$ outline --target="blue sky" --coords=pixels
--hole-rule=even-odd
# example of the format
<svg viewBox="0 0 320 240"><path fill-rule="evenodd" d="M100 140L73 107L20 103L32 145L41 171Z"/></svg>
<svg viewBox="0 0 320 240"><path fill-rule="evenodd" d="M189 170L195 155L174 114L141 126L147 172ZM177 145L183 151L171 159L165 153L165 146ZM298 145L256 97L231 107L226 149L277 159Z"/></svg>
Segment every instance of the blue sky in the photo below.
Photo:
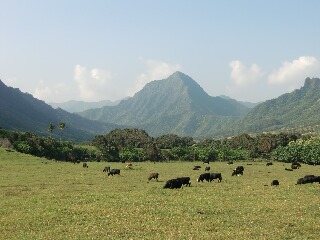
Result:
<svg viewBox="0 0 320 240"><path fill-rule="evenodd" d="M148 82L166 78L177 70L184 72L198 82L208 94L213 96L227 95L238 100L256 102L274 98L303 86L306 77L320 77L320 0L283 0L255 1L251 0L217 1L163 0L159 1L125 0L104 1L42 0L0 0L0 78L5 84L19 89L47 102L61 102L69 100L97 101L106 99L117 100L127 96L132 96Z"/></svg>

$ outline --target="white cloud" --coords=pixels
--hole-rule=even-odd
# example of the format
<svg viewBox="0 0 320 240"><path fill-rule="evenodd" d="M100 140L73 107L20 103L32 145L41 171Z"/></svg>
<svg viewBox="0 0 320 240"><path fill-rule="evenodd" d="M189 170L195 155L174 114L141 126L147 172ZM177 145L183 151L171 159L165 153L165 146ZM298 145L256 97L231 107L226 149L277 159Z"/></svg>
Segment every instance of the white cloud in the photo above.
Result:
<svg viewBox="0 0 320 240"><path fill-rule="evenodd" d="M33 93L33 96L38 99L44 100L45 98L46 102L56 102L58 98L59 99L63 98L64 96L68 94L68 88L66 84L62 83L57 84L51 87L45 86L45 82L44 81L40 81L35 89Z"/></svg>
<svg viewBox="0 0 320 240"><path fill-rule="evenodd" d="M157 60L144 60L144 62L147 67L147 69L145 73L141 73L137 78L137 79L133 88L129 90L128 95L132 96L133 95L137 92L141 90L147 83L152 81L155 80L159 80L167 78L169 76L176 71L180 71L182 67L178 64L171 64Z"/></svg>
<svg viewBox="0 0 320 240"><path fill-rule="evenodd" d="M237 86L243 86L254 83L255 82L264 75L264 74L260 68L257 64L252 64L250 68L248 70L244 64L237 60L230 62L229 66L231 67L231 72L230 76Z"/></svg>
<svg viewBox="0 0 320 240"><path fill-rule="evenodd" d="M81 99L87 101L95 101L103 99L109 99L113 97L106 95L106 90L112 78L111 72L96 68L94 68L90 71L85 67L78 65L76 65L74 69L74 79L77 85Z"/></svg>
<svg viewBox="0 0 320 240"><path fill-rule="evenodd" d="M297 87L297 84L302 82L305 78L309 77L313 77L320 74L320 62L315 57L309 56L302 56L296 59L291 62L284 62L280 68L272 73L268 76L268 83L273 84L288 84L290 89Z"/></svg>

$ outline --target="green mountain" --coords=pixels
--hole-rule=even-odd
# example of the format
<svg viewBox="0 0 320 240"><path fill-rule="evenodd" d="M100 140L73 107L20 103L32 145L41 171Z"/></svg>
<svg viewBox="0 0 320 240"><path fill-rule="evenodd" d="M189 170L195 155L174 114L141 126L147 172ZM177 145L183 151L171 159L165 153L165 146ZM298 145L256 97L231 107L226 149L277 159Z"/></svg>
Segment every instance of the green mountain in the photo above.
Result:
<svg viewBox="0 0 320 240"><path fill-rule="evenodd" d="M82 101L70 100L70 101L60 103L56 103L52 102L47 104L51 105L54 108L60 108L68 112L74 113L77 112L81 112L90 109L100 108L106 106L114 106L118 104L122 100L116 101L104 100L96 102L86 102Z"/></svg>
<svg viewBox="0 0 320 240"><path fill-rule="evenodd" d="M239 122L236 132L253 132L270 131L288 128L299 128L320 125L320 78L307 78L305 81L304 86L290 93L283 94L277 98L266 101L258 105Z"/></svg>
<svg viewBox="0 0 320 240"><path fill-rule="evenodd" d="M68 140L78 141L91 140L94 136L103 132L107 132L115 128L116 124L103 124L99 122L86 119L76 114L72 114L60 109L54 109L43 101L37 99L27 93L22 93L19 89L8 87L0 80L0 127L6 129L10 130L34 132L41 135L48 135L47 129L50 123L58 128L58 124L63 121L66 125L66 129L64 130L63 137ZM52 132L58 134L59 128Z"/></svg>
<svg viewBox="0 0 320 240"><path fill-rule="evenodd" d="M262 102L255 103L243 101L241 101L235 100L237 101L243 105L249 108L253 108ZM224 95L223 95L218 96L225 99L233 99L228 96Z"/></svg>
<svg viewBox="0 0 320 240"><path fill-rule="evenodd" d="M180 72L176 72L166 79L153 81L149 83L140 91L131 98L121 102L116 106L108 106L97 109L91 109L78 114L89 119L124 125L131 127L144 129L151 135L161 135L169 133L173 133L182 136L205 137L211 137L215 135L223 134L227 128L228 124L232 124L242 116L248 113L249 109L243 105L232 99L226 99L219 97L211 97L190 77Z"/></svg>

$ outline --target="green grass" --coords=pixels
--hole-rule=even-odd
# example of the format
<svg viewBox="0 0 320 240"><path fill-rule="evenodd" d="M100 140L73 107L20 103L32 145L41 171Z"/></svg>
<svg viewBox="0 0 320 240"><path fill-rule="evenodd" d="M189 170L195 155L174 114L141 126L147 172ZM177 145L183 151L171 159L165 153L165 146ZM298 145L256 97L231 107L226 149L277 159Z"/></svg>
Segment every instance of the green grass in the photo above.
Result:
<svg viewBox="0 0 320 240"><path fill-rule="evenodd" d="M52 161L8 151L0 147L0 239L175 239L319 239L320 225L320 184L295 185L297 179L307 174L320 175L320 166L303 165L301 169L290 172L283 170L290 164L276 163L272 166L266 167L264 162L252 162L252 166L243 161L230 166L225 163L209 163L213 172L222 172L223 182L199 183L195 179L205 170L192 171L194 165L208 166L198 162L142 163L134 163L133 169L126 169L124 164L116 163L89 163L89 169L83 168L81 164L76 164ZM175 190L163 189L166 180L179 176L191 176L191 187ZM102 171L105 165L121 169L121 176L108 176ZM237 165L242 165L246 168L243 176L231 177L232 170ZM158 172L160 175L159 182L146 180L150 172ZM279 187L270 187L272 179L277 179L281 182Z"/></svg>

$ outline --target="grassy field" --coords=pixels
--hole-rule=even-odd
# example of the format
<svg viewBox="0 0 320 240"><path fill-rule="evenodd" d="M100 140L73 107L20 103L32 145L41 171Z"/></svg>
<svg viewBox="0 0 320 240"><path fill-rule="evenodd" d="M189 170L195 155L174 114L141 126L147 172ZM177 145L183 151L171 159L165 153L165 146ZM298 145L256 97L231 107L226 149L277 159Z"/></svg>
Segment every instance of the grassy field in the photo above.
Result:
<svg viewBox="0 0 320 240"><path fill-rule="evenodd" d="M194 165L208 166L198 162L134 163L133 169L126 169L124 164L116 163L89 163L89 168L84 168L79 164L51 161L0 149L0 239L175 239L320 239L320 184L295 185L297 179L307 174L320 175L320 166L303 165L301 169L290 172L283 170L290 164L276 163L272 166L266 167L264 162L240 162L230 166L225 163L210 163L211 172L222 172L223 182L196 182L197 177L204 172L204 168L198 171L191 170ZM162 188L166 180L181 176L191 176L191 187L173 190ZM121 176L108 176L102 171L105 165L121 169ZM245 169L244 176L231 176L232 170L238 165L243 165ZM159 182L146 180L150 172L158 172L160 176ZM281 182L279 187L270 187L272 179L277 179Z"/></svg>

